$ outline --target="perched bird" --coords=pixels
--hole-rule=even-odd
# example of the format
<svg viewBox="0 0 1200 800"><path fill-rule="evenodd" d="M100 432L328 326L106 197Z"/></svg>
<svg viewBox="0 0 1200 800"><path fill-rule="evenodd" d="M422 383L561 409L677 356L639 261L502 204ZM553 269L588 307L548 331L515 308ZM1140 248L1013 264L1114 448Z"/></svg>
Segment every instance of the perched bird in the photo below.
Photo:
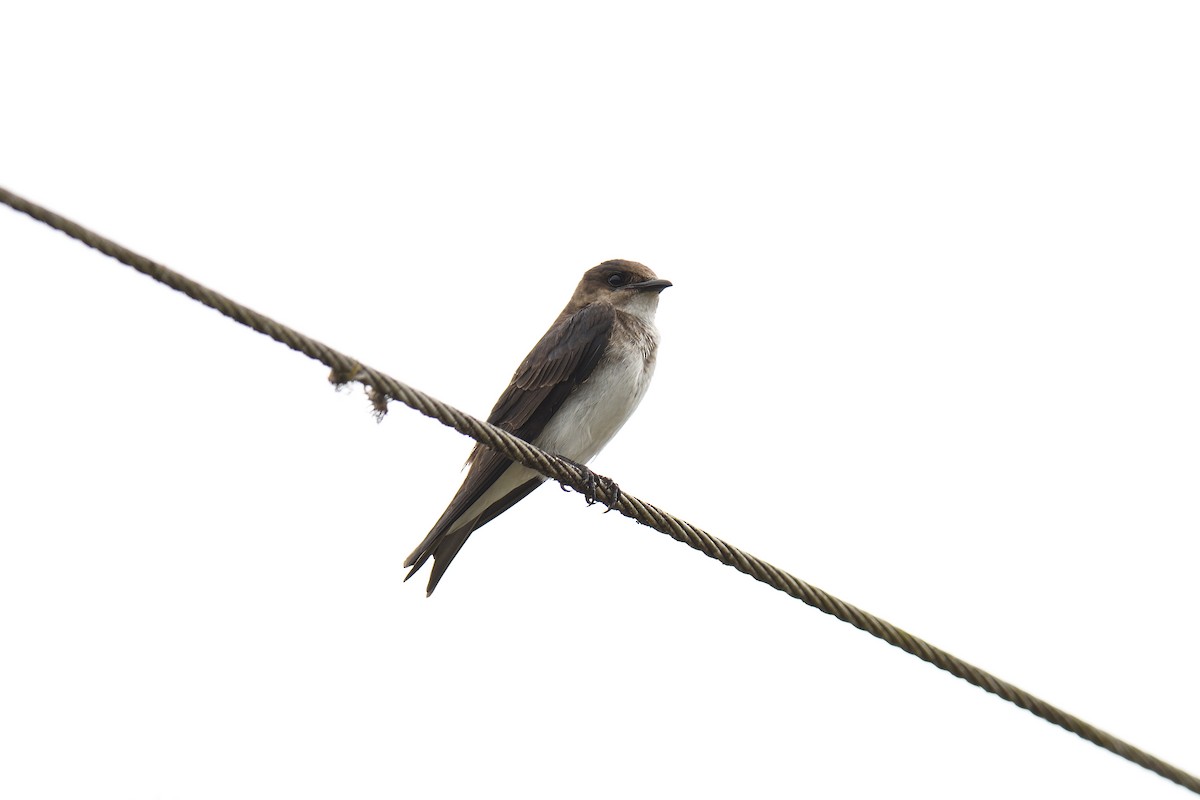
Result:
<svg viewBox="0 0 1200 800"><path fill-rule="evenodd" d="M593 458L624 424L643 398L654 370L658 337L653 322L661 291L672 285L638 262L611 259L587 271L563 311L517 369L487 420L536 446L581 465ZM412 568L404 580L412 577L430 557L435 559L426 592L430 595L470 535L524 498L547 478L478 443L468 459L469 473L444 513L403 565Z"/></svg>

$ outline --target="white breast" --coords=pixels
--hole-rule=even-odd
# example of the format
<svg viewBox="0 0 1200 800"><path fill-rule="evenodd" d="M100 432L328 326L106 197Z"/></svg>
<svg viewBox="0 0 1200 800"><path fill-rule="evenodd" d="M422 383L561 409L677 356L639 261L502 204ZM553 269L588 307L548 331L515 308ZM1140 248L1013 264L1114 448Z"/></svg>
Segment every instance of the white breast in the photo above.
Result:
<svg viewBox="0 0 1200 800"><path fill-rule="evenodd" d="M619 313L606 354L591 376L573 392L534 443L551 453L557 453L582 464L590 460L606 445L629 418L644 396L654 371L657 332L653 325L655 303L629 310L634 313Z"/></svg>

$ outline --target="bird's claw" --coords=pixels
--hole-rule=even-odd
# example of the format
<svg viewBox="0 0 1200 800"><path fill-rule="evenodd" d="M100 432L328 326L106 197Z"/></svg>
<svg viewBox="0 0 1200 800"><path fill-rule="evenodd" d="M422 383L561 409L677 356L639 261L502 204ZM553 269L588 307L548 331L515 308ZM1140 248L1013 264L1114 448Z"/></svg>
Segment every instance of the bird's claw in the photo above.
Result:
<svg viewBox="0 0 1200 800"><path fill-rule="evenodd" d="M560 456L561 460L576 468L583 474L584 488L583 494L587 505L590 506L596 503L596 492L597 486L602 487L609 499L606 504L607 508L605 513L612 510L620 502L621 491L617 483L608 477L599 475L584 465L567 458ZM560 488L564 491L568 491L571 487L566 484L560 484Z"/></svg>
<svg viewBox="0 0 1200 800"><path fill-rule="evenodd" d="M611 479L606 477L600 476L604 483L604 487L609 497L605 514L613 510L616 505L621 501L621 491L619 485Z"/></svg>

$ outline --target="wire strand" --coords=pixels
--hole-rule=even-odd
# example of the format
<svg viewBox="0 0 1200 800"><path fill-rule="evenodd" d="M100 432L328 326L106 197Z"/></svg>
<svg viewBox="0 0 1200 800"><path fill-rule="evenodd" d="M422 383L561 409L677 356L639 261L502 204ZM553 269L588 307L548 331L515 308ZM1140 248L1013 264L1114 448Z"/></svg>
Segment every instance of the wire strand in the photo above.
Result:
<svg viewBox="0 0 1200 800"><path fill-rule="evenodd" d="M330 380L339 385L355 381L366 385L379 415L386 413L387 399L396 400L577 491L588 492L626 516L667 535L696 550L1026 710L1090 742L1199 794L1200 779L913 635L719 539L705 531L623 491L612 498L607 481L588 482L588 473L559 457L551 455L501 429L481 421L286 326L55 213L0 187L0 202L47 225L277 341L332 368Z"/></svg>

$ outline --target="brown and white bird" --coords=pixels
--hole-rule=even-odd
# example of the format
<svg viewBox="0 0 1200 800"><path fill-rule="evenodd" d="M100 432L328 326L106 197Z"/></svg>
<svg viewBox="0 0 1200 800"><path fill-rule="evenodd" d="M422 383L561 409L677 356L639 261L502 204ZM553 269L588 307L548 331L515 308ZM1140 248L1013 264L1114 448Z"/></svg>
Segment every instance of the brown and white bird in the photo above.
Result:
<svg viewBox="0 0 1200 800"><path fill-rule="evenodd" d="M626 422L643 398L654 370L658 340L654 319L661 291L672 285L638 262L611 259L587 271L566 307L517 369L487 420L540 447L582 465L595 456ZM468 458L469 473L437 523L404 563L412 568L404 580L412 577L430 557L435 559L426 592L430 595L470 535L524 498L547 478L479 444Z"/></svg>

